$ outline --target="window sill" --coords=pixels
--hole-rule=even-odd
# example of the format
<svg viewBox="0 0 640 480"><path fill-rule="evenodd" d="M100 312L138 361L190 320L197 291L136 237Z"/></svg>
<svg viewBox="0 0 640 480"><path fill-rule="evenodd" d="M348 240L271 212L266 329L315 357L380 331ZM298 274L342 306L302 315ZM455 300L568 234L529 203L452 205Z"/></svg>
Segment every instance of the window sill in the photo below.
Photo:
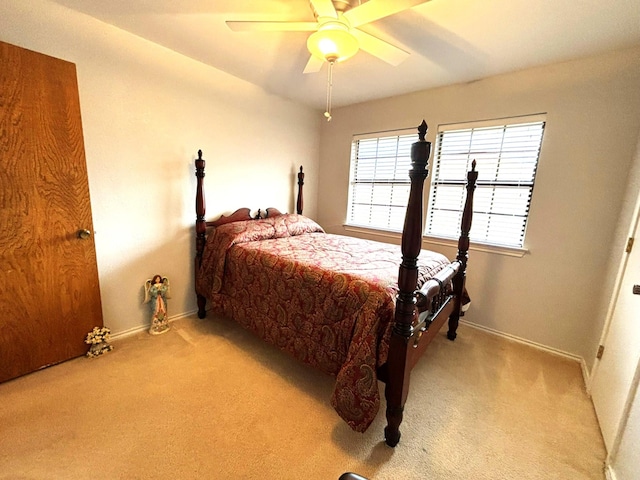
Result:
<svg viewBox="0 0 640 480"><path fill-rule="evenodd" d="M509 256L521 258L526 254L529 253L529 249L484 244L478 243L471 243L469 249L470 250ZM429 244L434 244L455 247L457 248L457 240L423 236L423 242Z"/></svg>
<svg viewBox="0 0 640 480"><path fill-rule="evenodd" d="M392 239L401 240L402 233L388 230L384 230L370 227L364 227L342 224L345 231L360 233L368 234Z"/></svg>
<svg viewBox="0 0 640 480"><path fill-rule="evenodd" d="M523 248L507 247L490 245L475 243L471 243L469 249L473 251L478 251L520 258L529 253L528 249ZM368 234L375 236L393 239L397 240L401 240L401 233L364 227L360 227L348 225L343 225L344 231ZM457 240L423 236L422 239L424 244L430 244L439 245L457 248Z"/></svg>

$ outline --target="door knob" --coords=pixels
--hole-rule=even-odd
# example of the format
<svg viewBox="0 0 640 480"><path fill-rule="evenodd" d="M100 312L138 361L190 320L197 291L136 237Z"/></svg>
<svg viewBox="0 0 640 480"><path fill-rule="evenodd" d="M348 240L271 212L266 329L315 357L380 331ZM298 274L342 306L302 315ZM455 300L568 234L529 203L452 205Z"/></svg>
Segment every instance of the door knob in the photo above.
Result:
<svg viewBox="0 0 640 480"><path fill-rule="evenodd" d="M91 232L89 230L85 229L82 229L78 231L77 235L79 239L87 239L91 236Z"/></svg>
<svg viewBox="0 0 640 480"><path fill-rule="evenodd" d="M633 290L633 294L640 295L640 285L633 285L632 292Z"/></svg>

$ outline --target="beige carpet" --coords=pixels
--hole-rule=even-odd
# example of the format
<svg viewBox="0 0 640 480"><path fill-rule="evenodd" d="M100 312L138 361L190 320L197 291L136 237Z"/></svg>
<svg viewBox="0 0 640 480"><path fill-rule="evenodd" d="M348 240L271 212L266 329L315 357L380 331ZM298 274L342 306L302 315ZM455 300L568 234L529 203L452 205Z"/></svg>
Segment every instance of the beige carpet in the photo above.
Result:
<svg viewBox="0 0 640 480"><path fill-rule="evenodd" d="M97 359L79 358L0 385L0 479L304 479L333 480L346 471L354 471L374 479L492 480L509 479L603 479L604 449L590 400L586 397L579 364L463 325L454 343L439 335L414 371L399 445L393 450L382 443L383 411L365 434L350 431L328 404L333 380L298 363L225 320L187 318L175 321L169 334L153 337L144 332L113 342L115 350Z"/></svg>

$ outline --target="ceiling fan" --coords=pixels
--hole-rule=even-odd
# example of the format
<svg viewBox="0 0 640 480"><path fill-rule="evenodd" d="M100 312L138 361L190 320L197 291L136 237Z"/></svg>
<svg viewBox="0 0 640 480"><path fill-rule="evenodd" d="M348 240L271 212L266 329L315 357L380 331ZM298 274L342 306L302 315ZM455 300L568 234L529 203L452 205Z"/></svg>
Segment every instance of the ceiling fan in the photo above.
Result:
<svg viewBox="0 0 640 480"><path fill-rule="evenodd" d="M303 73L318 72L325 61L331 64L343 61L353 56L361 49L395 66L407 58L410 54L402 49L362 31L358 27L378 20L427 2L426 0L309 0L316 21L226 21L227 25L234 31L303 31L314 32L308 37L307 46L311 54Z"/></svg>

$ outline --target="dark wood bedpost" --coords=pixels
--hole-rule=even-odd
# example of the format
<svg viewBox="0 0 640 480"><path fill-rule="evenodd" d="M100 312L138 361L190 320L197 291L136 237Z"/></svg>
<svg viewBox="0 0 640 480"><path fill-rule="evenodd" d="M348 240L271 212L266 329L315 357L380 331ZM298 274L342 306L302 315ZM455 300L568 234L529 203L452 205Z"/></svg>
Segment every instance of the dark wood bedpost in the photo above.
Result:
<svg viewBox="0 0 640 480"><path fill-rule="evenodd" d="M411 369L409 340L413 332L412 324L417 313L415 292L417 287L418 273L417 261L422 244L423 193L424 182L428 175L428 162L432 143L426 141L427 124L424 120L418 128L420 140L413 144L411 150L412 168L409 173L411 182L409 198L402 237L402 262L399 269L398 286L399 290L396 301L395 322L390 340L388 365L388 377L385 390L387 426L385 428L385 442L392 447L396 446L400 438L399 427L403 418L403 412L409 388L409 382Z"/></svg>
<svg viewBox="0 0 640 480"><path fill-rule="evenodd" d="M304 205L303 197L303 193L304 177L303 168L304 167L300 166L300 170L298 174L298 187L297 206L296 211L300 216L303 212L303 203Z"/></svg>
<svg viewBox="0 0 640 480"><path fill-rule="evenodd" d="M475 169L477 161L473 160L472 165L472 169L467 174L467 194L461 222L461 233L458 242L458 253L456 258L462 265L453 279L453 287L455 298L454 309L449 319L447 337L450 340L454 341L457 335L457 331L461 309L461 305L466 279L466 271L468 259L468 252L470 243L469 238L469 232L471 227L473 210L473 199L478 173Z"/></svg>
<svg viewBox="0 0 640 480"><path fill-rule="evenodd" d="M202 151L198 149L198 157L195 162L197 182L196 201L195 205L196 211L196 253L194 265L196 278L199 267L200 269L205 242L206 229L205 214L206 207L203 186L203 182L205 174L205 161L202 157ZM205 318L206 314L205 305L206 307L206 298L197 293L198 318Z"/></svg>

